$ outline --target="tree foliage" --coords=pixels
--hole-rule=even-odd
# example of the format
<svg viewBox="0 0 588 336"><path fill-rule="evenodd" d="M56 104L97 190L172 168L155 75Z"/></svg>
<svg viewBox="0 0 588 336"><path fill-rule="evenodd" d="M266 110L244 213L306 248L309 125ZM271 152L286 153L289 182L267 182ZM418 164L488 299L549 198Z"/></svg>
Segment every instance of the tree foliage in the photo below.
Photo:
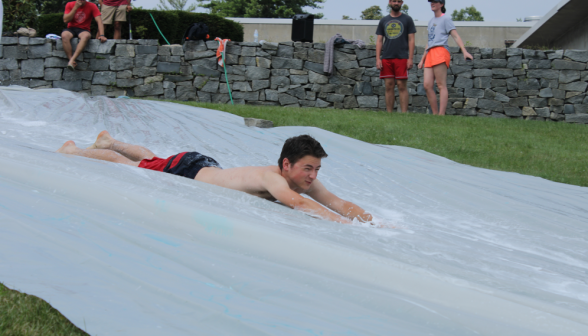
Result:
<svg viewBox="0 0 588 336"><path fill-rule="evenodd" d="M34 0L35 5L37 10L39 14L62 13L64 12L66 4L72 0Z"/></svg>
<svg viewBox="0 0 588 336"><path fill-rule="evenodd" d="M36 4L33 0L2 0L4 17L3 24L3 32L13 32L17 30L21 27L28 27L35 28L38 20Z"/></svg>
<svg viewBox="0 0 588 336"><path fill-rule="evenodd" d="M159 0L160 3L157 6L159 10L176 10L192 12L196 10L197 7L196 4L192 4L186 8L184 9L188 1L189 0ZM171 8L167 6L168 3L171 7Z"/></svg>
<svg viewBox="0 0 588 336"><path fill-rule="evenodd" d="M380 7L378 6L372 6L362 11L361 17L362 20L379 20L383 18L382 11Z"/></svg>
<svg viewBox="0 0 588 336"><path fill-rule="evenodd" d="M346 15L343 15L342 18L342 20L356 20Z"/></svg>
<svg viewBox="0 0 588 336"><path fill-rule="evenodd" d="M470 6L460 10L461 11L454 10L452 14L452 20L455 21L484 21L484 19L481 13L474 6Z"/></svg>
<svg viewBox="0 0 588 336"><path fill-rule="evenodd" d="M297 14L310 14L303 10L304 7L314 8L318 9L322 8L319 4L323 3L327 0L198 0L199 6L208 9L210 13L226 17L272 18L290 18ZM324 17L323 13L312 14L319 19Z"/></svg>

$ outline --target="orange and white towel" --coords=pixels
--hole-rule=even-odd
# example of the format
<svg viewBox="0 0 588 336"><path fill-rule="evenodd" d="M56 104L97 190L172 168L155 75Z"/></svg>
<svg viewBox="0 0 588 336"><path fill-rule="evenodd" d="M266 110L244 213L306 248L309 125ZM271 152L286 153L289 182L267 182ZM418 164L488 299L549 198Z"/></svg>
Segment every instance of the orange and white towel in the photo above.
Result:
<svg viewBox="0 0 588 336"><path fill-rule="evenodd" d="M223 53L225 53L226 45L229 40L230 42L230 39L222 39L218 37L214 39L216 40L214 41L219 41L219 46L216 53L217 61L219 65L224 67L223 60Z"/></svg>

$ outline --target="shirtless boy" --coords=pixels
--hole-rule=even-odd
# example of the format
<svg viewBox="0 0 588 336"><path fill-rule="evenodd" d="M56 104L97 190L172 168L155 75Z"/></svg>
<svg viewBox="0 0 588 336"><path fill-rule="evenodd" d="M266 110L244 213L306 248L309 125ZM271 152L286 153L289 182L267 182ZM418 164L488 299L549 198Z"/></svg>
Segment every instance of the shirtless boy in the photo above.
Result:
<svg viewBox="0 0 588 336"><path fill-rule="evenodd" d="M291 208L341 223L349 223L355 218L363 222L372 221L372 216L353 203L341 199L327 190L317 178L318 172L321 167L321 159L328 156L320 143L307 134L287 139L283 147L277 166L253 167L243 167L224 169L213 159L196 152L185 152L163 159L157 157L149 149L136 145L127 144L114 139L107 131L102 131L98 136L95 143L86 149L79 149L73 141L67 141L57 152L114 162L178 175L215 185L244 192L273 201L277 200ZM305 193L315 200L302 197L300 193ZM334 211L329 211L325 207Z"/></svg>

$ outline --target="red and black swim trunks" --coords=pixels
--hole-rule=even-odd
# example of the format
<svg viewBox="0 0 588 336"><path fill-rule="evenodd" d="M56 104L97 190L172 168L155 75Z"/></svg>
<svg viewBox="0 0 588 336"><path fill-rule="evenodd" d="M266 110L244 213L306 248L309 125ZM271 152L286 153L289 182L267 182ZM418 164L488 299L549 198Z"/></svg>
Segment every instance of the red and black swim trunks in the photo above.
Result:
<svg viewBox="0 0 588 336"><path fill-rule="evenodd" d="M145 159L140 162L139 167L152 170L163 172L194 179L201 169L207 167L216 167L221 168L217 161L209 157L196 152L184 152L171 156L166 159L155 157L151 159Z"/></svg>

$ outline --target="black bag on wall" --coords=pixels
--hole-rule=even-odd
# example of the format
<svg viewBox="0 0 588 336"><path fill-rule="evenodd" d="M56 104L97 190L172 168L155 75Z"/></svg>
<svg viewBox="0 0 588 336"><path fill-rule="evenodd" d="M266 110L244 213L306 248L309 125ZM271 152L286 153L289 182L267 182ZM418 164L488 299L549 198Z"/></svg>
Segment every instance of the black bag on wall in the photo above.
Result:
<svg viewBox="0 0 588 336"><path fill-rule="evenodd" d="M204 23L199 22L197 23L193 23L190 27L189 26L185 32L184 37L184 41L193 41L202 40L206 41L209 37L209 26Z"/></svg>

